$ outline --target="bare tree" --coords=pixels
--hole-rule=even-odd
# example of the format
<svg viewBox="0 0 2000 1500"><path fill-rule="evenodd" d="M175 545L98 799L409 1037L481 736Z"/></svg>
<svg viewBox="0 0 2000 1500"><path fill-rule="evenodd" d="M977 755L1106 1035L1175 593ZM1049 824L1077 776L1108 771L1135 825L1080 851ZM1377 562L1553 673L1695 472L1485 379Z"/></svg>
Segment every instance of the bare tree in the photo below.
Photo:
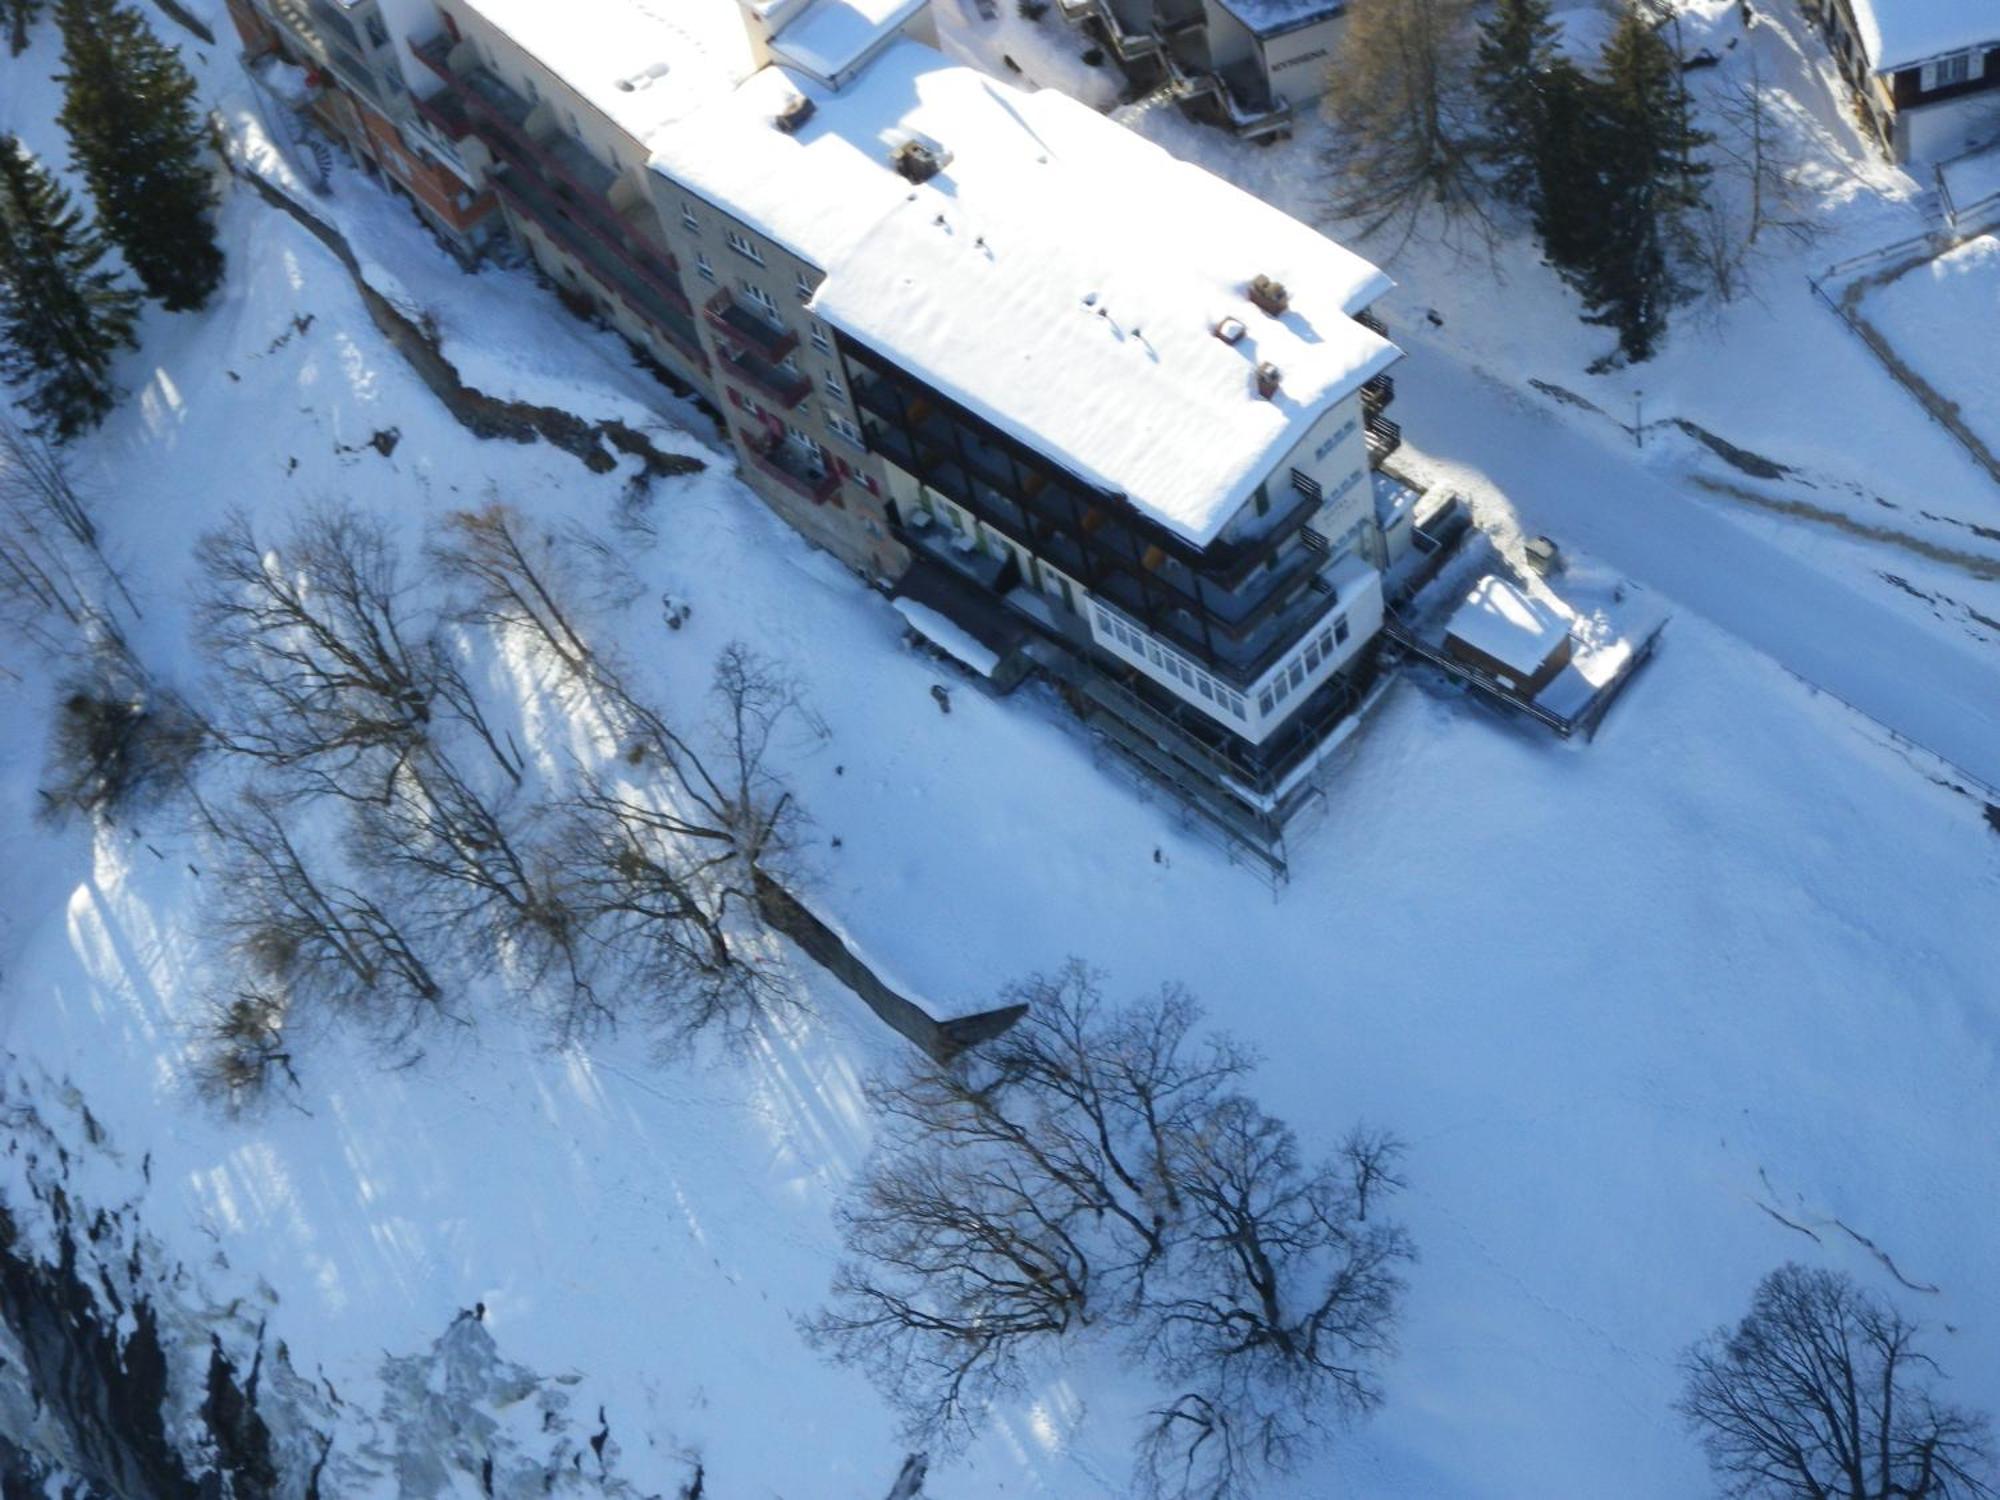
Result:
<svg viewBox="0 0 2000 1500"><path fill-rule="evenodd" d="M463 726L512 780L520 780L519 760L488 723L433 615L413 607L394 544L380 520L340 506L310 510L279 545L267 548L241 513L197 545L205 585L197 612L205 645L230 686L235 712L223 731L228 748L270 765L308 773L314 788L350 796L375 796L409 758L435 741L446 723Z"/></svg>
<svg viewBox="0 0 2000 1500"><path fill-rule="evenodd" d="M1362 238L1393 229L1405 243L1430 213L1439 213L1448 227L1470 223L1490 238L1479 166L1481 145L1480 106L1471 77L1475 53L1471 0L1359 0L1350 10L1336 58L1329 70L1324 109L1337 131L1322 160L1332 185L1328 206L1336 217L1357 222Z"/></svg>
<svg viewBox="0 0 2000 1500"><path fill-rule="evenodd" d="M432 546L432 555L444 574L468 586L469 597L462 607L467 618L501 630L520 629L537 636L567 670L580 677L588 675L594 654L571 620L568 599L574 592L574 572L556 536L534 530L516 511L496 501L476 511L453 513Z"/></svg>
<svg viewBox="0 0 2000 1500"><path fill-rule="evenodd" d="M1793 136L1786 131L1781 96L1765 84L1754 50L1742 71L1730 78L1711 99L1719 124L1712 144L1718 191L1709 191L1689 228L1692 240L1685 253L1722 302L1732 301L1747 289L1750 264L1771 250L1774 237L1796 244L1810 243L1816 233L1802 176L1803 164Z"/></svg>
<svg viewBox="0 0 2000 1500"><path fill-rule="evenodd" d="M1214 1500L1257 1493L1266 1472L1289 1470L1334 1420L1366 1414L1382 1400L1375 1367L1393 1353L1391 1330L1404 1284L1399 1269L1414 1256L1405 1232L1379 1220L1367 1225L1352 1177L1335 1163L1304 1167L1291 1130L1239 1094L1223 1099L1176 1153L1187 1213L1169 1294L1149 1308L1149 1335L1163 1374L1186 1385L1159 1408L1141 1446L1140 1475L1149 1492ZM1389 1181L1377 1173L1369 1183L1379 1193Z"/></svg>
<svg viewBox="0 0 2000 1500"><path fill-rule="evenodd" d="M504 810L484 796L447 758L423 752L402 761L382 799L356 804L349 854L359 866L381 872L402 919L402 930L430 951L455 954L476 970L499 971L523 994L535 993L560 1041L574 1039L611 1017L592 982L593 951L586 925L559 876L558 863L535 835L544 815L536 808Z"/></svg>
<svg viewBox="0 0 2000 1500"><path fill-rule="evenodd" d="M232 812L206 814L205 827L218 846L216 898L209 917L237 964L262 992L282 993L290 1012L304 1010L359 1021L382 1040L398 1040L421 1023L440 1016L443 991L429 963L387 907L343 875L327 855L308 855L295 833L295 816L253 788Z"/></svg>
<svg viewBox="0 0 2000 1500"><path fill-rule="evenodd" d="M66 458L61 450L0 415L0 616L16 631L57 653L73 648L79 640L92 647L106 641L123 643L116 607L120 601L134 617L139 613L122 579L106 559Z"/></svg>
<svg viewBox="0 0 2000 1500"><path fill-rule="evenodd" d="M1995 1495L1993 1457L1986 1418L1940 1401L1932 1390L1939 1369L1917 1346L1918 1327L1838 1273L1788 1264L1767 1276L1756 1291L1750 1312L1734 1330L1720 1329L1687 1351L1682 1361L1686 1384L1677 1408L1699 1435L1726 1493L1741 1500L1974 1500Z"/></svg>
<svg viewBox="0 0 2000 1500"><path fill-rule="evenodd" d="M849 1257L837 1276L832 1304L807 1324L810 1335L840 1358L862 1364L903 1407L917 1433L963 1439L990 1398L1018 1382L1024 1360L1059 1337L1099 1329L1145 1357L1171 1388L1140 1445L1141 1479L1158 1493L1245 1496L1268 1469L1288 1466L1333 1416L1367 1411L1379 1398L1371 1368L1386 1353L1408 1240L1393 1224L1362 1224L1352 1178L1335 1164L1302 1168L1291 1132L1235 1090L1251 1059L1225 1037L1196 1034L1200 1009L1178 986L1126 1008L1105 1005L1094 973L1077 963L1010 987L1005 1000L1031 1006L1025 1018L996 1042L946 1063L920 1059L869 1087L883 1122L881 1144L840 1219Z"/></svg>

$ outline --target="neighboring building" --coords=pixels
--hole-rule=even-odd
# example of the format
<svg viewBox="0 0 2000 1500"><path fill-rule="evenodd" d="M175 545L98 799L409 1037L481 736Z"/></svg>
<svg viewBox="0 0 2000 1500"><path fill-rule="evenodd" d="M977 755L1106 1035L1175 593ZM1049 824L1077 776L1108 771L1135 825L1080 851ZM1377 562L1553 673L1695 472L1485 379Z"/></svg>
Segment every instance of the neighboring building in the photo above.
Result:
<svg viewBox="0 0 2000 1500"><path fill-rule="evenodd" d="M1322 745L1366 690L1384 617L1384 575L1412 550L1412 492L1375 471L1398 443L1388 369L1401 355L1368 308L1391 284L1380 270L1280 212L1054 91L1027 94L939 55L923 0L742 0L740 17L719 1L439 0L440 24L411 44L438 89L412 97L411 112L496 194L513 234L572 301L602 316L717 408L753 488L807 536L882 585L903 587L977 638L1053 673L1126 750L1247 836L1274 838ZM1271 13L1289 0L1228 0Z"/></svg>
<svg viewBox="0 0 2000 1500"><path fill-rule="evenodd" d="M1833 54L1854 95L1859 112L1894 161L1934 163L1976 147L2000 141L2000 8L1990 0L1804 0L1807 9L1822 26Z"/></svg>
<svg viewBox="0 0 2000 1500"><path fill-rule="evenodd" d="M1487 674L1507 691L1529 701L1556 679L1572 659L1574 645L1566 619L1550 606L1501 577L1483 577L1448 622L1443 649L1452 658Z"/></svg>
<svg viewBox="0 0 2000 1500"><path fill-rule="evenodd" d="M407 0L392 0L395 13L385 12L383 0L227 0L230 15L251 59L273 54L306 71L309 113L372 173L381 173L408 198L421 218L464 260L476 259L500 227L494 197L449 139L432 130L415 109L404 70ZM434 29L438 23L426 3L418 13Z"/></svg>
<svg viewBox="0 0 2000 1500"><path fill-rule="evenodd" d="M1332 55L1347 8L1347 0L1058 0L1064 16L1100 34L1130 80L1141 90L1160 90L1178 99L1191 115L1253 138L1289 133L1295 112L1312 105L1324 92Z"/></svg>

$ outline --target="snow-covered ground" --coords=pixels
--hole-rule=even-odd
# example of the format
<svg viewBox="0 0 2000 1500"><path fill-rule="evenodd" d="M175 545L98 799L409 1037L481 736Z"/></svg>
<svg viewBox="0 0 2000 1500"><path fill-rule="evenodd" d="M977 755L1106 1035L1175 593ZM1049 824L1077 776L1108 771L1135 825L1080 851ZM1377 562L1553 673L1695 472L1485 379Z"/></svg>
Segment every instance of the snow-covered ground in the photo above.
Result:
<svg viewBox="0 0 2000 1500"><path fill-rule="evenodd" d="M2000 236L1979 235L1870 292L1864 302L1867 315L1914 371L1957 406L1960 417L1992 449L2000 452L2000 381L1996 381L1994 352L1980 337L1967 337L1967 329L2000 327Z"/></svg>
<svg viewBox="0 0 2000 1500"><path fill-rule="evenodd" d="M1600 339L1541 269L1503 248L1499 293L1486 264L1415 252L1401 276L1399 403L1414 466L1460 484L1505 543L1533 531L1645 581L1677 610L1662 649L1588 746L1560 744L1413 676L1353 736L1277 898L1101 765L1055 705L1030 692L995 701L902 640L906 619L771 518L615 341L572 322L518 272L463 275L351 173L322 205L372 251L371 279L439 313L448 351L475 384L597 417L629 416L711 469L659 486L653 546L623 540L643 590L604 619L678 712L692 714L716 651L740 637L791 667L829 730L784 767L815 822L813 902L938 1012L977 1008L1008 978L1079 954L1132 994L1178 978L1264 1056L1259 1096L1322 1149L1362 1117L1410 1139L1405 1217L1421 1251L1385 1409L1276 1496L1449 1500L1601 1495L1674 1500L1705 1492L1700 1454L1669 1412L1680 1348L1741 1309L1756 1278L1786 1257L1845 1267L1925 1320L1960 1401L2000 1410L2000 1317L1987 1286L2000 1216L2000 929L2000 838L1940 764L1829 697L2000 783L2000 655L1879 580L1910 565L1894 547L1716 498L1692 481L1709 459L1663 432L1641 452L1611 421L1524 388L1544 377L1621 416L1631 380L1581 374ZM373 1390L383 1353L418 1350L476 1301L502 1351L601 1400L640 1488L672 1493L699 1454L709 1495L880 1500L902 1460L890 1411L863 1379L810 1353L792 1321L824 1295L836 1246L829 1211L871 1135L856 1084L896 1043L802 959L790 971L813 1011L747 1055L660 1062L636 1032L556 1053L488 996L475 1032L429 1034L391 1060L335 1033L304 1054L298 1105L223 1121L188 1095L187 1030L205 982L193 848L165 816L92 836L33 821L48 682L14 658L0 730L0 1044L49 1089L72 1084L121 1150L93 1168L106 1196L132 1195L218 1298L268 1287L270 1331L345 1393ZM208 313L150 317L122 373L134 395L77 458L145 611L141 652L164 677L201 692L186 625L191 542L233 505L275 522L312 500L347 495L420 534L427 521L491 494L610 535L623 483L546 446L477 441L453 423L374 331L338 262L294 223L238 190L222 213L231 277ZM1707 330L1688 324L1644 376L1648 419L1681 414L1735 442L1954 516L2000 523L1991 489L1807 293L1795 264ZM931 1489L955 1497L1122 1495L1133 1376L1083 1352L1046 1372ZM1293 208L1310 203L1310 137L1269 153L1236 147L1154 111L1140 123ZM0 123L59 158L47 26L26 58L0 63ZM1902 188L1847 142L1853 179L1826 192L1840 234L1895 236ZM259 128L226 59L205 68L236 134ZM1926 1294L1906 1292L1835 1220L1877 1243ZM531 743L553 758L583 739L552 723ZM661 593L694 605L685 629L660 626ZM389 458L364 445L392 425L402 438ZM948 717L928 689L956 685Z"/></svg>

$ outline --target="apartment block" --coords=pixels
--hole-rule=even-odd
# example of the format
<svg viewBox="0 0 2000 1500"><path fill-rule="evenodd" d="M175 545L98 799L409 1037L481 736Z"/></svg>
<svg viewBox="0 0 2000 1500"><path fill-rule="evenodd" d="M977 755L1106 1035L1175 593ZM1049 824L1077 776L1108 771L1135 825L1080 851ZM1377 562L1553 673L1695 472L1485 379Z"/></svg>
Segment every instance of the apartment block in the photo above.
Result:
<svg viewBox="0 0 2000 1500"><path fill-rule="evenodd" d="M1132 757L1254 831L1281 828L1295 786L1367 687L1384 618L1385 580L1409 552L1412 493L1379 470L1401 438L1385 414L1400 353L1370 309L1391 284L1376 267L1278 211L1053 91L1025 93L940 55L924 0L570 0L441 0L407 41L420 78L405 108L495 199L513 237L574 303L601 316L712 404L736 449L743 479L801 532L873 580L938 609L1005 656L1049 674ZM231 0L257 9L330 0Z"/></svg>

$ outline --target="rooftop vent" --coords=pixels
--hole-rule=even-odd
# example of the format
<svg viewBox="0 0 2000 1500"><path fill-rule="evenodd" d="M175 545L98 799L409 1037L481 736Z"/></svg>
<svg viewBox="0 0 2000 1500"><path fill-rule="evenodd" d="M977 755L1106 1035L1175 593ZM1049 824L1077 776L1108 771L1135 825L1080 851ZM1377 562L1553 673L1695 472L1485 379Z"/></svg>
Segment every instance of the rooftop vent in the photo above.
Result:
<svg viewBox="0 0 2000 1500"><path fill-rule="evenodd" d="M1234 317L1225 317L1215 324L1212 331L1216 337L1226 344L1235 345L1245 336L1246 328L1242 321Z"/></svg>
<svg viewBox="0 0 2000 1500"><path fill-rule="evenodd" d="M661 61L649 65L632 74L617 80L616 85L621 91L634 92L647 88L670 71L667 62Z"/></svg>
<svg viewBox="0 0 2000 1500"><path fill-rule="evenodd" d="M795 93L787 97L774 119L773 123L778 130L789 135L794 134L812 118L816 110L815 102L806 95Z"/></svg>
<svg viewBox="0 0 2000 1500"><path fill-rule="evenodd" d="M1259 364L1256 373L1256 384L1259 397L1267 400L1274 399L1281 385L1283 372L1273 363L1267 361Z"/></svg>
<svg viewBox="0 0 2000 1500"><path fill-rule="evenodd" d="M936 143L910 137L897 144L891 154L892 164L900 174L913 183L923 183L936 176L950 161L950 154Z"/></svg>
<svg viewBox="0 0 2000 1500"><path fill-rule="evenodd" d="M1289 309L1289 293L1283 284L1264 274L1257 274L1249 284L1248 293L1250 301L1260 310L1273 317L1280 316Z"/></svg>

